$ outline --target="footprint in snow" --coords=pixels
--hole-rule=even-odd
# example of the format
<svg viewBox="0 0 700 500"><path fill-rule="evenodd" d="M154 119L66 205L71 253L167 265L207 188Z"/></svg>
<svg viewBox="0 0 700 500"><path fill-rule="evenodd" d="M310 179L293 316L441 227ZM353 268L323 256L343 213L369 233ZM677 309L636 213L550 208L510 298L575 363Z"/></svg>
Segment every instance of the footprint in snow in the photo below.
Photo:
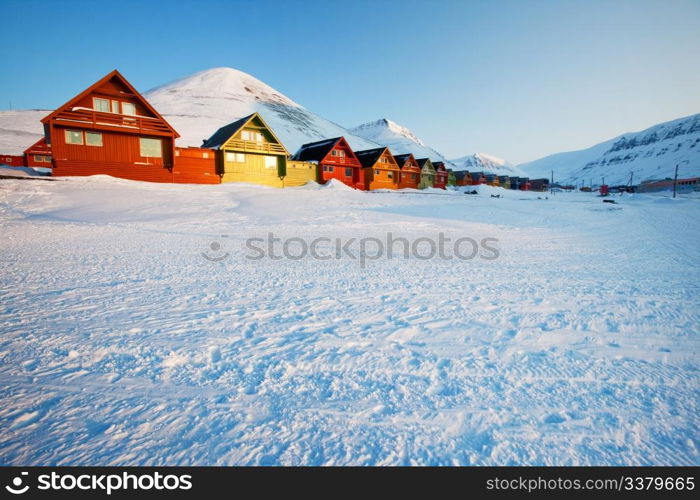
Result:
<svg viewBox="0 0 700 500"><path fill-rule="evenodd" d="M564 422L565 418L558 414L551 414L544 418L544 423L551 424L559 424Z"/></svg>

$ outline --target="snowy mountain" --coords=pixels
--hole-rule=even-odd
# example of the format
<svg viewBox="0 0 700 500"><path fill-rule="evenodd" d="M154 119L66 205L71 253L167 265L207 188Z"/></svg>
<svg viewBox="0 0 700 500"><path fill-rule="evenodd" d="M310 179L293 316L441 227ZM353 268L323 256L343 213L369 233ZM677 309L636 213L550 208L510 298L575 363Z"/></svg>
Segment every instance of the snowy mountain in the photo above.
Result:
<svg viewBox="0 0 700 500"><path fill-rule="evenodd" d="M600 184L603 177L608 184L627 184L632 171L634 184L649 179L661 179L673 176L676 164L682 163L679 170L679 177L700 176L700 113L653 126L640 132L625 134L583 150L555 154L517 166L533 177L548 177L553 169L555 181L578 184L582 182Z"/></svg>
<svg viewBox="0 0 700 500"><path fill-rule="evenodd" d="M468 171L477 172L481 171L487 173L502 175L522 176L526 176L521 170L505 160L485 153L477 153L452 160L450 161L456 165L456 171Z"/></svg>
<svg viewBox="0 0 700 500"><path fill-rule="evenodd" d="M254 112L259 112L291 153L297 150L303 143L344 135L354 149L374 148L377 144L353 135L346 129L313 113L276 90L250 75L232 68L221 67L206 70L155 88L143 94L147 99L181 135L178 144L184 146L199 146L220 127Z"/></svg>
<svg viewBox="0 0 700 500"><path fill-rule="evenodd" d="M52 111L32 109L33 110L12 110L0 111L0 154L17 155L21 155L27 148L33 144L43 136L43 126L40 121Z"/></svg>
<svg viewBox="0 0 700 500"><path fill-rule="evenodd" d="M441 154L427 145L410 130L403 126L399 125L392 121L386 118L366 123L353 128L349 129L352 133L381 145L387 145L393 154L406 154L411 153L417 158L422 158L427 157L434 161L442 161L447 163L449 168L452 168L449 161Z"/></svg>

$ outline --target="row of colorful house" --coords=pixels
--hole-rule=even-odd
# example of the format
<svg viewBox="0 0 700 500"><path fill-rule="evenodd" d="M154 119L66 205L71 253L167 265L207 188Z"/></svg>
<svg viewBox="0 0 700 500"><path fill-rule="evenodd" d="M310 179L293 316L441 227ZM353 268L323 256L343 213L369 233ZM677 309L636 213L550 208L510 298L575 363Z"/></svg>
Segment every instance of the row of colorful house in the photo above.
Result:
<svg viewBox="0 0 700 500"><path fill-rule="evenodd" d="M246 182L279 187L301 185L314 181L322 184L334 179L360 190L445 188L450 185L461 186L484 184L522 190L546 190L547 180L493 175L481 172L452 171L442 162L433 162L428 158L416 158L411 154L393 155L388 146L354 152L343 136L305 144L292 155L258 113L253 113L220 128L199 147L179 147L175 144L179 134L116 69L42 119L45 136L26 150L23 156L0 155L0 162L15 166L50 167L53 176L80 176L102 174L128 179L157 182L216 184L228 182Z"/></svg>

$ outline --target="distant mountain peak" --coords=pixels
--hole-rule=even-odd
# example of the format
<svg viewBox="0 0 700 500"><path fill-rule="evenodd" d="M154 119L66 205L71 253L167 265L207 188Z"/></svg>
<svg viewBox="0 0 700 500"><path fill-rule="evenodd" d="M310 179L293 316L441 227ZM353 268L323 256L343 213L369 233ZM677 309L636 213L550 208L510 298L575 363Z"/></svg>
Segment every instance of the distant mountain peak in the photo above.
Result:
<svg viewBox="0 0 700 500"><path fill-rule="evenodd" d="M456 169L462 171L466 170L476 172L481 171L488 173L502 175L524 176L523 172L506 160L490 154L481 152L478 152L473 154L451 160L456 166Z"/></svg>
<svg viewBox="0 0 700 500"><path fill-rule="evenodd" d="M293 152L303 144L331 137L345 136L354 149L368 149L378 145L353 134L343 127L311 112L282 93L253 76L237 69L226 67L216 67L195 73L154 88L144 94L146 98L171 124L182 135L177 144L185 146L199 146L219 128L245 116L258 111L273 129L289 151Z"/></svg>
<svg viewBox="0 0 700 500"><path fill-rule="evenodd" d="M440 153L429 146L408 128L397 123L387 118L382 118L377 120L368 122L349 129L352 133L381 145L385 145L389 147L393 154L404 154L411 153L417 158L427 157L434 161L441 161L445 162L451 167L448 160Z"/></svg>

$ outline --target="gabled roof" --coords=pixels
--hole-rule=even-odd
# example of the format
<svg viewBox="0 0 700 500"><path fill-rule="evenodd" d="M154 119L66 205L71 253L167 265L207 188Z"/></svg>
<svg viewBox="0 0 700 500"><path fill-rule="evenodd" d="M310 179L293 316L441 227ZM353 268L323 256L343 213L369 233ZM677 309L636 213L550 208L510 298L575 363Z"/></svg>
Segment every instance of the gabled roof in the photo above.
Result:
<svg viewBox="0 0 700 500"><path fill-rule="evenodd" d="M51 152L51 148L46 143L45 137L43 137L24 150L24 154L31 154L34 149L36 148L37 153L42 154L40 153L46 154Z"/></svg>
<svg viewBox="0 0 700 500"><path fill-rule="evenodd" d="M278 144L284 148L282 143L265 121L259 113L255 112L251 114L239 119L220 128L208 139L203 142L201 148L219 149L231 139L235 135L250 122L255 119L259 120L265 128L272 136Z"/></svg>
<svg viewBox="0 0 700 500"><path fill-rule="evenodd" d="M158 119L162 121L173 133L176 138L181 136L175 130L126 79L119 71L115 69L104 77L93 84L48 115L41 120L42 123L46 124L59 113L69 108L73 107L86 96L112 79L117 78L141 103L148 110Z"/></svg>
<svg viewBox="0 0 700 500"><path fill-rule="evenodd" d="M438 162L432 162L433 167L437 170L438 168L442 168L445 169L445 163L441 161L436 161Z"/></svg>
<svg viewBox="0 0 700 500"><path fill-rule="evenodd" d="M412 154L408 153L410 154L395 155L394 158L400 168L403 168L408 160L411 158L415 159Z"/></svg>
<svg viewBox="0 0 700 500"><path fill-rule="evenodd" d="M330 139L327 139L310 143L303 144L296 153L292 156L292 160L303 161L319 161L323 160L339 141L344 140L343 136Z"/></svg>
<svg viewBox="0 0 700 500"><path fill-rule="evenodd" d="M432 161L428 158L422 158L416 160L421 168L421 169L425 167L426 163L430 163L431 166L433 166Z"/></svg>
<svg viewBox="0 0 700 500"><path fill-rule="evenodd" d="M207 139L203 141L202 148L218 149L242 128L256 113L254 113L239 119L220 128L211 136Z"/></svg>
<svg viewBox="0 0 700 500"><path fill-rule="evenodd" d="M457 179L461 179L471 175L469 171L468 171L454 171L454 174Z"/></svg>
<svg viewBox="0 0 700 500"><path fill-rule="evenodd" d="M371 149L359 151L355 151L355 154L363 167L373 167L378 161L381 156L387 149L387 147L380 147Z"/></svg>

